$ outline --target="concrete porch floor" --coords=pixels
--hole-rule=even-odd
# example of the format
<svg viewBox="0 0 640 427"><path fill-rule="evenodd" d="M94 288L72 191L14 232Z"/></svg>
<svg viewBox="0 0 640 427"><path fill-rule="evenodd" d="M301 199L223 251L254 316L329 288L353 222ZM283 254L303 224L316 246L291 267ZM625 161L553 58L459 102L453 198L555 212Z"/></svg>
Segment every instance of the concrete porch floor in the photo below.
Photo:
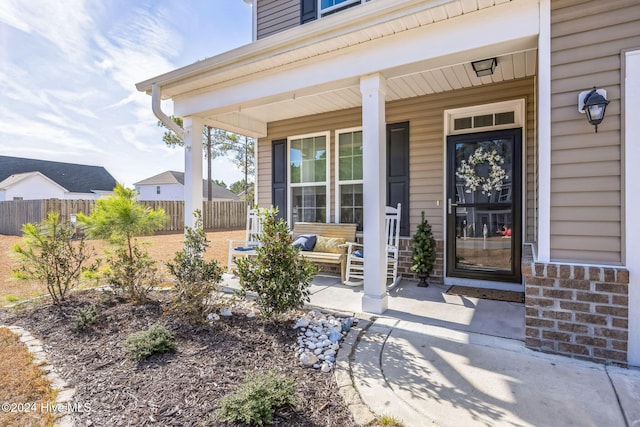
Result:
<svg viewBox="0 0 640 427"><path fill-rule="evenodd" d="M416 281L401 280L396 286L389 289L389 309L381 316L412 322L455 330L524 341L524 327L525 311L524 304L462 297L457 295L447 295L446 291L450 286L430 284L427 288L418 287ZM309 305L325 309L349 313L362 313L363 286L353 287L341 285L339 277L319 274L315 277L310 288L311 296ZM224 285L227 289L239 289L238 278L225 274Z"/></svg>
<svg viewBox="0 0 640 427"><path fill-rule="evenodd" d="M524 327L525 311L524 304L462 297L457 295L446 295L449 286L431 284L426 288L418 287L416 281L402 280L394 287L389 289L389 308L382 316L423 324L437 326L449 329L476 333L519 340L524 340ZM342 285L337 277L317 275L311 287L311 305L334 310L358 313L362 311L363 287L350 287Z"/></svg>

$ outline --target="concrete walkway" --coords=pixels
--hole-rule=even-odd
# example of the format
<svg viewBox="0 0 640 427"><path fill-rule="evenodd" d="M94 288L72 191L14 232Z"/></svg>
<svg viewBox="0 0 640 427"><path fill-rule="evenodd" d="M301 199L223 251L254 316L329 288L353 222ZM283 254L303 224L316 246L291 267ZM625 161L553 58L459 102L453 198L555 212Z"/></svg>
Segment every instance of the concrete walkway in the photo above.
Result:
<svg viewBox="0 0 640 427"><path fill-rule="evenodd" d="M340 312L360 318L359 327L354 328L339 351L335 374L339 386L357 421L364 425L375 415L390 415L402 421L405 427L443 426L557 426L640 427L640 370L601 365L528 350L523 344L525 308L523 304L469 298L446 294L447 287L435 285L419 289L415 282L403 281L390 291L389 308L381 317L361 313L362 287L354 288L343 286L336 277L318 275L311 286L311 306ZM237 280L226 278L229 288L237 287Z"/></svg>
<svg viewBox="0 0 640 427"><path fill-rule="evenodd" d="M335 278L318 276L312 287L311 304L322 308L351 313L363 318L366 325L345 358L354 390L369 409L379 415L390 415L402 421L406 427L421 426L640 426L640 371L591 363L532 351L524 347L524 306L520 304L475 299L444 294L447 288L433 285L426 289L416 287L415 282L403 281L390 292L389 310L382 316L372 317L360 314L362 288L350 288L340 285ZM368 417L355 417L365 423Z"/></svg>

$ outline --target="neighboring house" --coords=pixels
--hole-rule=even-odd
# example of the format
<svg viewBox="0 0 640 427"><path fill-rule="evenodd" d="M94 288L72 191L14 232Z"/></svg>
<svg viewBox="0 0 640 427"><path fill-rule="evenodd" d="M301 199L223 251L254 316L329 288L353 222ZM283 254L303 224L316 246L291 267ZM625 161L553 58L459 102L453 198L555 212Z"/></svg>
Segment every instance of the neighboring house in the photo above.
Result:
<svg viewBox="0 0 640 427"><path fill-rule="evenodd" d="M96 199L104 195L111 194L116 182L115 178L103 167L5 156L0 156L0 201L9 200L66 199Z"/></svg>
<svg viewBox="0 0 640 427"><path fill-rule="evenodd" d="M640 364L640 225L634 183L640 182L640 121L635 118L640 110L640 5L637 1L531 0L374 0L245 0L253 9L254 42L139 83L137 89L151 94L156 116L168 121L159 109L160 99L173 99L175 115L184 117L187 154L184 167L194 184L185 201L195 208L202 172L201 130L205 124L257 138L257 202L261 207L276 206L287 221L357 222L362 225L366 262L362 310L382 314L388 307L384 267L384 206L402 203L403 267L405 274L410 262L410 239L424 211L439 244L439 263L434 274L442 283L526 291L526 344L531 348L605 362ZM593 87L605 90L610 103L597 133L579 110L578 98Z"/></svg>
<svg viewBox="0 0 640 427"><path fill-rule="evenodd" d="M148 200L184 200L184 172L166 171L159 174L141 181L134 183L135 188L139 194L137 199L143 201ZM216 201L229 200L240 200L239 196L228 190L212 182L212 200ZM208 200L208 187L204 179L202 187L203 200Z"/></svg>

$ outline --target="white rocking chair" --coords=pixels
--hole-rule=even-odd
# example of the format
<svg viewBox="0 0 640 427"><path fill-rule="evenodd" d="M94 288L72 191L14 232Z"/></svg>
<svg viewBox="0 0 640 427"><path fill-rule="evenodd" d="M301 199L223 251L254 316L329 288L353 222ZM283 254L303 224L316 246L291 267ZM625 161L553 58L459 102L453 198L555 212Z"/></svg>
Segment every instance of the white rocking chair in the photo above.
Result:
<svg viewBox="0 0 640 427"><path fill-rule="evenodd" d="M262 232L262 224L260 220L258 207L254 209L248 208L247 213L246 232L244 240L229 240L228 273L232 273L233 264L235 264L234 259L239 256L246 256L255 255L255 248L261 245L259 238Z"/></svg>
<svg viewBox="0 0 640 427"><path fill-rule="evenodd" d="M401 205L399 202L396 208L388 206L386 207L385 218L386 251L387 255L387 278L392 279L391 286L395 285L398 280L399 239L401 210ZM348 241L347 254L346 275L344 284L348 286L361 286L364 279L364 260L363 245Z"/></svg>

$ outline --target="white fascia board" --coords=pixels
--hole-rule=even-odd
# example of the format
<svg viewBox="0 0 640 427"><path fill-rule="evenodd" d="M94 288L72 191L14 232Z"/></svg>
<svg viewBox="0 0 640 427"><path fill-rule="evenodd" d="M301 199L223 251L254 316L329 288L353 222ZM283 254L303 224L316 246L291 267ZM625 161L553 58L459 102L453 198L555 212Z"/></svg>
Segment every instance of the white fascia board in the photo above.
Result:
<svg viewBox="0 0 640 427"><path fill-rule="evenodd" d="M357 86L360 76L381 72L386 78L390 78L423 70L480 59L487 55L495 56L536 47L539 30L539 10L537 2L510 2L495 7L378 39L346 49L342 52L323 55L297 66L288 66L206 91L194 92L174 97L174 113L180 117L206 112L216 114L239 110L257 104L290 98L299 91L315 86L319 90L326 90L325 85L340 82L342 86ZM499 27L499 31L488 30Z"/></svg>

